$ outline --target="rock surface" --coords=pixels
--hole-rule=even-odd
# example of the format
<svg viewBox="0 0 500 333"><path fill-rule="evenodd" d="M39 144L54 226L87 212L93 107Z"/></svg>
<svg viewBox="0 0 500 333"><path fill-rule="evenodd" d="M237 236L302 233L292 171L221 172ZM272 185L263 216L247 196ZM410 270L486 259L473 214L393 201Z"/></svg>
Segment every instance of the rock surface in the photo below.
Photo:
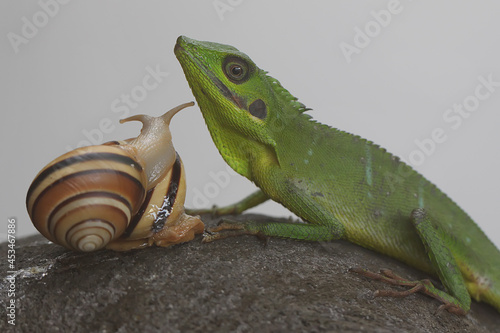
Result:
<svg viewBox="0 0 500 333"><path fill-rule="evenodd" d="M0 245L2 255L0 289L1 314L0 331L33 332L223 332L325 332L500 332L500 314L486 304L473 302L471 312L464 318L445 312L434 314L440 303L420 293L403 299L373 297L374 290L393 287L361 277L348 271L348 267L363 267L376 271L380 268L388 268L411 279L427 278L424 274L391 259L346 242L313 243L276 239L270 239L266 244L255 237L247 236L222 240L208 244L202 244L199 237L192 242L168 248L151 248L122 253L105 251L89 254L74 253L48 242L41 235L17 240L16 249L15 299L16 303L15 326L7 324L6 307L9 301L7 274L7 244ZM204 216L207 225L213 225L216 221ZM243 219L253 216L243 215Z"/></svg>

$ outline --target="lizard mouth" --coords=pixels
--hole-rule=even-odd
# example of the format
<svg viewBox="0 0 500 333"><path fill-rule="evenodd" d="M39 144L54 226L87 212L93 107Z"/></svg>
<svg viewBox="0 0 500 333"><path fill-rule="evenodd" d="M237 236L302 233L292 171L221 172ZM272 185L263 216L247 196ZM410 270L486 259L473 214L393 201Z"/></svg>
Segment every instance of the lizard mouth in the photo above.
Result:
<svg viewBox="0 0 500 333"><path fill-rule="evenodd" d="M192 66L187 65L190 63L200 70L196 72L198 73L202 72L213 84L226 99L230 101L236 106L241 109L246 110L248 109L246 99L239 95L233 92L214 74L203 60L204 59L196 54L196 47L191 47L190 39L184 36L179 36L174 48L174 52L182 67L184 72L188 76L193 77L196 81L200 80L192 73Z"/></svg>
<svg viewBox="0 0 500 333"><path fill-rule="evenodd" d="M180 36L177 40L176 44L174 48L174 52L182 67L185 74L191 77L197 81L201 80L196 76L199 76L200 72L204 74L213 82L212 78L216 76L211 72L211 71L206 64L196 52L196 46L192 43L190 39L184 36ZM226 90L228 88L224 86Z"/></svg>
<svg viewBox="0 0 500 333"><path fill-rule="evenodd" d="M188 43L185 36L179 36L176 41L176 43L174 47L174 53L177 57L179 53L186 53L186 51L184 47L180 44L186 44Z"/></svg>

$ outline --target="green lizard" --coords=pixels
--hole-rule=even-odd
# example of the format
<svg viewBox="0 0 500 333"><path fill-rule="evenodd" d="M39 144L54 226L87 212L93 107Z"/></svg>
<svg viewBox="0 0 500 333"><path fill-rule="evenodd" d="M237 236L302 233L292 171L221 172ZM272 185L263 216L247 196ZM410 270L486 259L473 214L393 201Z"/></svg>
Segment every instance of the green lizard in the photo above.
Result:
<svg viewBox="0 0 500 333"><path fill-rule="evenodd" d="M379 274L360 269L354 271L385 282L413 287L406 292L380 291L380 295L403 296L416 291L421 291L441 301L440 309L463 315L470 309L471 298L491 304L500 312L500 252L466 213L434 185L399 159L373 143L358 136L318 123L305 113L308 109L287 91L278 81L256 66L248 56L231 46L216 43L196 41L182 36L176 41L175 52L200 108L213 140L225 161L237 172L256 184L261 189L237 204L220 208L217 213L240 213L269 199L279 202L307 223L281 223L269 221L265 223L224 221L206 236L205 241L243 234L249 234L315 241L343 239L395 258L439 278L447 291L438 290L428 281L407 281L389 271L383 271Z"/></svg>

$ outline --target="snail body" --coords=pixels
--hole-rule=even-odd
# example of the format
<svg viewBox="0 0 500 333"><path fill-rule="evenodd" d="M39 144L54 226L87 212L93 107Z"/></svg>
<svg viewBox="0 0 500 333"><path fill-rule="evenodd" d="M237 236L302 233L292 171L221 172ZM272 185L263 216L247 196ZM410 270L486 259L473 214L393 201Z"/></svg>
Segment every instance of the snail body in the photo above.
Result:
<svg viewBox="0 0 500 333"><path fill-rule="evenodd" d="M186 103L171 110L159 117L152 117L141 115L131 117L119 122L137 120L143 123L141 133L138 137L124 141L115 141L99 145L78 148L57 158L42 169L34 179L28 191L26 202L29 215L34 225L45 237L53 242L73 250L87 252L98 250L105 247L116 250L126 250L152 245L167 246L191 240L195 234L203 232L204 226L199 217L192 217L184 213L184 204L186 188L183 163L173 147L169 127L170 121L174 114L193 103Z"/></svg>

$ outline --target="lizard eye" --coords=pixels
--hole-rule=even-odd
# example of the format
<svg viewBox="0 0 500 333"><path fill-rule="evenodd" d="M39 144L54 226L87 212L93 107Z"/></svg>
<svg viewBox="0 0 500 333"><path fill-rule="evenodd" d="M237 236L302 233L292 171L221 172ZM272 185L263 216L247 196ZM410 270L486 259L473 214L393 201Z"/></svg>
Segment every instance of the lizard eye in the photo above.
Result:
<svg viewBox="0 0 500 333"><path fill-rule="evenodd" d="M224 62L223 69L224 73L229 80L234 83L239 84L245 82L249 77L249 67L246 61L237 57L231 56L226 58Z"/></svg>
<svg viewBox="0 0 500 333"><path fill-rule="evenodd" d="M233 78L240 78L244 74L244 70L241 66L236 64L233 64L229 66L229 72Z"/></svg>

